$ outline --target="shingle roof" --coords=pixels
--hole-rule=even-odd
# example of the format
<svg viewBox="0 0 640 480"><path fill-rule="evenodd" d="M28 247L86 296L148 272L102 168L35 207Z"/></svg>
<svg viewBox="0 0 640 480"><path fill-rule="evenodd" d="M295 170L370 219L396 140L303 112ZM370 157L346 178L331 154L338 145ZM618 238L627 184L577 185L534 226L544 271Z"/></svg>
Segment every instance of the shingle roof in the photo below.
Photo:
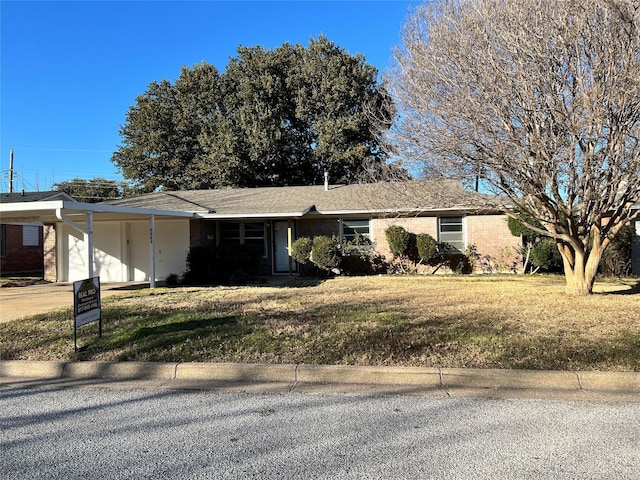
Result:
<svg viewBox="0 0 640 480"><path fill-rule="evenodd" d="M181 211L198 212L203 216L215 217L220 216L272 216L281 215L300 216L310 212L316 212L322 214L380 212L420 212L452 209L467 210L474 210L489 206L491 197L474 192L465 191L459 183L452 181L413 181L409 182L342 185L332 185L326 191L324 186L300 186L178 191L170 192L157 192L129 198L105 202L113 205Z"/></svg>
<svg viewBox="0 0 640 480"><path fill-rule="evenodd" d="M11 203L30 202L52 200L74 200L73 198L64 192L58 191L43 191L41 192L22 192L0 193L0 203Z"/></svg>

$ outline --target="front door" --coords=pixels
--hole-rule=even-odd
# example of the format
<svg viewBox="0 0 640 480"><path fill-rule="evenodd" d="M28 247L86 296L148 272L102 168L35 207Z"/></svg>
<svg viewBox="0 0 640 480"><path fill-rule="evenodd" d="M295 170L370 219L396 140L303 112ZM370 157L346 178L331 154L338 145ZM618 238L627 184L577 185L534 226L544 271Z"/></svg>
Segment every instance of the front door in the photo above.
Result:
<svg viewBox="0 0 640 480"><path fill-rule="evenodd" d="M296 263L289 255L289 240L290 238L292 243L295 239L294 221L273 221L274 240L273 244L274 254L274 273L290 273L296 271Z"/></svg>

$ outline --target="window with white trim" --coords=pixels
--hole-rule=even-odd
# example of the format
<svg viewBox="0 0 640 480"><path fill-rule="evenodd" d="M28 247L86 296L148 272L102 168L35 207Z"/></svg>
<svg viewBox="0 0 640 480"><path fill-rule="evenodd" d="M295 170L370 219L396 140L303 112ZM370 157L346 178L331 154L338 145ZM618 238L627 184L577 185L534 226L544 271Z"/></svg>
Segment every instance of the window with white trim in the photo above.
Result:
<svg viewBox="0 0 640 480"><path fill-rule="evenodd" d="M439 217L438 228L439 243L445 243L460 251L464 251L465 247L463 223L463 216L451 216L447 217Z"/></svg>
<svg viewBox="0 0 640 480"><path fill-rule="evenodd" d="M265 227L264 222L244 222L243 225L243 230L242 241L241 243L254 245L258 246L262 246L264 255L266 251L265 246Z"/></svg>
<svg viewBox="0 0 640 480"><path fill-rule="evenodd" d="M370 219L342 219L341 224L341 235L343 242L352 242L356 241L356 237L362 243L371 245L371 238Z"/></svg>
<svg viewBox="0 0 640 480"><path fill-rule="evenodd" d="M255 245L263 249L263 257L267 257L267 250L265 228L265 222L218 222L218 245L233 245L238 244Z"/></svg>

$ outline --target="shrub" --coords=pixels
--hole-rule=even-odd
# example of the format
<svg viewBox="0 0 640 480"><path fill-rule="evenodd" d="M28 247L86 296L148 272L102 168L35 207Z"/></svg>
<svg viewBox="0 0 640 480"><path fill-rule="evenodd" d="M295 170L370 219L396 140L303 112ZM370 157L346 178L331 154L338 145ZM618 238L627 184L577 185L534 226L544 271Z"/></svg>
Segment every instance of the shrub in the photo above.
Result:
<svg viewBox="0 0 640 480"><path fill-rule="evenodd" d="M235 244L231 245L218 246L217 266L222 272L224 278L228 280L231 275L242 276L246 275L250 276L258 273L261 260L264 252L262 246L247 244Z"/></svg>
<svg viewBox="0 0 640 480"><path fill-rule="evenodd" d="M419 260L424 263L429 263L437 255L438 251L438 245L436 240L430 235L426 233L416 234L416 246Z"/></svg>
<svg viewBox="0 0 640 480"><path fill-rule="evenodd" d="M445 243L438 243L438 251L430 263L437 265L436 271L441 267L447 267L452 273L459 274L467 274L472 273L473 269L472 259L466 254L461 252L453 246L445 242Z"/></svg>
<svg viewBox="0 0 640 480"><path fill-rule="evenodd" d="M307 263L310 259L313 246L313 239L306 237L302 237L294 241L291 248L291 255L299 264L303 264Z"/></svg>
<svg viewBox="0 0 640 480"><path fill-rule="evenodd" d="M469 273L474 269L469 257L448 244L444 243L439 244L432 236L426 233L414 234L407 231L402 227L397 225L392 225L384 231L392 254L398 262L393 266L401 272L406 273L406 264L410 262L409 270L417 271L417 264L420 263L435 266L434 274L441 267L446 267L456 273Z"/></svg>
<svg viewBox="0 0 640 480"><path fill-rule="evenodd" d="M263 252L261 247L253 245L238 245L226 245L217 247L211 246L196 246L190 247L187 257L187 270L184 276L185 283L194 284L205 284L223 282L227 282L232 279L246 278L251 275L255 275L258 271Z"/></svg>
<svg viewBox="0 0 640 480"><path fill-rule="evenodd" d="M535 244L531 251L530 259L532 264L548 272L561 272L563 268L562 258L558 250L555 239L547 238Z"/></svg>
<svg viewBox="0 0 640 480"><path fill-rule="evenodd" d="M186 262L186 271L184 277L185 283L192 284L205 284L213 280L214 274L213 268L215 263L216 251L215 247L211 246L191 246L188 252Z"/></svg>
<svg viewBox="0 0 640 480"><path fill-rule="evenodd" d="M405 230L402 226L396 225L392 225L385 229L385 234L391 253L396 257L406 255L409 249L410 241L410 233Z"/></svg>
<svg viewBox="0 0 640 480"><path fill-rule="evenodd" d="M513 236L521 236L530 239L535 238L541 235L528 227L524 225L519 221L512 217L507 218L508 227L510 231ZM533 224L541 228L541 225L538 221L525 217L528 222Z"/></svg>
<svg viewBox="0 0 640 480"><path fill-rule="evenodd" d="M342 248L342 252L341 267L345 274L350 275L367 275L387 272L387 266L382 256L376 252L373 245L369 239L357 233L352 241L344 241Z"/></svg>
<svg viewBox="0 0 640 480"><path fill-rule="evenodd" d="M620 276L631 275L632 263L631 259L633 243L635 235L633 226L627 225L620 230L606 250L603 253L600 263L600 272L605 275Z"/></svg>
<svg viewBox="0 0 640 480"><path fill-rule="evenodd" d="M336 237L318 236L313 238L313 245L310 260L319 268L326 271L330 271L339 267L341 262L341 254L340 243Z"/></svg>

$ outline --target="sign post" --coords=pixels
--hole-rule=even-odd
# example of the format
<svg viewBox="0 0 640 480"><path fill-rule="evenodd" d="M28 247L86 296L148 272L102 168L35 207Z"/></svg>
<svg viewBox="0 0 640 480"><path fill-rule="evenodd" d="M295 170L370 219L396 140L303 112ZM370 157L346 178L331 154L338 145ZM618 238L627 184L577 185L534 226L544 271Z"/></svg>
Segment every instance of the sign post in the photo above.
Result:
<svg viewBox="0 0 640 480"><path fill-rule="evenodd" d="M102 325L101 312L100 289L100 280L98 276L87 279L74 282L74 349L77 353L77 328L97 320L99 323L99 337L102 338Z"/></svg>

